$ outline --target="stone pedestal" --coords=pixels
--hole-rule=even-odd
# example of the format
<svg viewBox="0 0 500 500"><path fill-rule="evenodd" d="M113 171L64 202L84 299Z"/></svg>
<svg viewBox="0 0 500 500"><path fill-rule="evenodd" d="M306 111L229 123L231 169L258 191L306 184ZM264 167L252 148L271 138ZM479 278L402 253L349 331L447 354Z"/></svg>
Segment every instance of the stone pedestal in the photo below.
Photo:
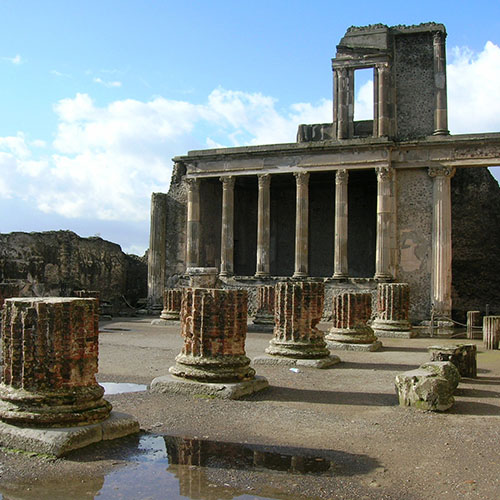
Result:
<svg viewBox="0 0 500 500"><path fill-rule="evenodd" d="M331 356L326 346L323 333L317 327L322 315L324 299L324 284L315 282L281 282L275 286L275 321L274 336L265 352L271 356L254 358L254 364L293 364L322 368L336 363L340 361L337 356Z"/></svg>
<svg viewBox="0 0 500 500"><path fill-rule="evenodd" d="M482 319L480 311L467 311L467 339L471 339L480 338L481 334L481 330L480 328L482 323Z"/></svg>
<svg viewBox="0 0 500 500"><path fill-rule="evenodd" d="M500 344L500 316L485 316L483 319L483 340L485 349L491 350L500 349L499 342Z"/></svg>
<svg viewBox="0 0 500 500"><path fill-rule="evenodd" d="M257 310L252 323L266 327L271 330L274 328L275 320L274 314L275 292L275 285L257 286Z"/></svg>
<svg viewBox="0 0 500 500"><path fill-rule="evenodd" d="M379 350L382 344L377 339L372 329L367 323L371 317L371 294L366 292L345 292L333 297L333 311L332 318L333 324L326 338L329 347L335 349L348 350L371 351Z"/></svg>
<svg viewBox="0 0 500 500"><path fill-rule="evenodd" d="M245 354L245 344L247 329L247 292L243 290L225 290L219 289L187 288L183 291L181 314L181 325L184 344L181 352L176 358L176 364L169 369L172 376L159 377L151 383L151 392L177 392L209 394L220 397L235 398L261 389L267 386L267 381L261 377L256 378L254 369L250 367L250 360Z"/></svg>
<svg viewBox="0 0 500 500"><path fill-rule="evenodd" d="M460 345L448 346L429 346L428 349L431 361L448 361L455 365L462 377L469 377L473 378L477 376L477 350L475 344L458 344Z"/></svg>
<svg viewBox="0 0 500 500"><path fill-rule="evenodd" d="M189 286L192 288L217 288L219 283L218 280L218 272L217 268L213 267L190 267L186 269L186 273L189 277Z"/></svg>
<svg viewBox="0 0 500 500"><path fill-rule="evenodd" d="M410 338L416 335L411 331L411 325L409 321L409 312L410 296L409 285L406 283L379 283L377 290L377 315L371 326L376 335L380 337L395 337Z"/></svg>
<svg viewBox="0 0 500 500"><path fill-rule="evenodd" d="M37 432L35 428L79 426L77 448L103 439L101 427L91 426L108 419L112 405L103 399L104 390L95 379L98 362L98 325L97 302L93 299L63 298L26 298L6 300L3 313L2 338L2 380L0 386L0 419L7 423L0 428L0 443L9 446L19 446L23 449L43 451L48 434L44 431ZM47 442L46 451L57 455L68 450L68 439L72 442L76 439L63 431L57 432L57 444ZM122 435L126 435L139 430L137 422L129 416ZM18 437L17 425L33 428L29 432L30 438Z"/></svg>
<svg viewBox="0 0 500 500"><path fill-rule="evenodd" d="M182 293L182 289L165 289L163 299L163 309L161 313L160 318L164 320L179 320L180 316Z"/></svg>

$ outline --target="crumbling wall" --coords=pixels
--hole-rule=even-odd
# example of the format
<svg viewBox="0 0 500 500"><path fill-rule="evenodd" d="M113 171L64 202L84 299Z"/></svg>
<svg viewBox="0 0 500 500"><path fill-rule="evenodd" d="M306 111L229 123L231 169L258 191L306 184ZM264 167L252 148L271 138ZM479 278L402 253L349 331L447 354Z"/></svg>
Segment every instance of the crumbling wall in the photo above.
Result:
<svg viewBox="0 0 500 500"><path fill-rule="evenodd" d="M14 280L20 284L19 294L26 297L33 296L71 296L75 290L95 290L100 292L101 300L111 302L114 312L124 306L123 295L130 304L147 295L147 264L144 259L123 253L119 245L104 240L98 237L82 238L70 231L48 231L50 232L32 233L17 232L6 234L0 234L0 282Z"/></svg>
<svg viewBox="0 0 500 500"><path fill-rule="evenodd" d="M454 318L465 322L467 310L478 310L485 312L486 304L489 304L490 312L500 314L500 261L498 253L500 248L500 187L487 168L463 168L457 170L451 182L452 188L452 278L452 294Z"/></svg>

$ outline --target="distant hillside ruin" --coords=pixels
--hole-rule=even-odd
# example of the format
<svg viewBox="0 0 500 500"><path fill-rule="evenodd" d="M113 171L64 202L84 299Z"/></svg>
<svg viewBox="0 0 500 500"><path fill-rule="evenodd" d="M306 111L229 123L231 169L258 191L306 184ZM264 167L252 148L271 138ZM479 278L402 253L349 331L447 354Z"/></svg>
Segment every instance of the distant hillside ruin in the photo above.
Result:
<svg viewBox="0 0 500 500"><path fill-rule="evenodd" d="M29 232L16 232L0 235L0 282L13 284L19 287L19 296L71 296L77 290L86 290L99 291L102 300L110 303L113 312L127 308L125 301L132 305L136 304L138 299L147 295L147 262L142 258L124 253L119 245L104 240L99 237L83 238L70 231Z"/></svg>

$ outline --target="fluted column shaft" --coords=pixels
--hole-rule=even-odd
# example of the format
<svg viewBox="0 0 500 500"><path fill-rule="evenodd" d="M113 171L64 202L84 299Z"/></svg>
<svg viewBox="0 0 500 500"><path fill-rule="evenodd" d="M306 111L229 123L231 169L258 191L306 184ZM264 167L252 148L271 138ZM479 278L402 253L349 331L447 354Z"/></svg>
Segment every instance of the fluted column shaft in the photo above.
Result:
<svg viewBox="0 0 500 500"><path fill-rule="evenodd" d="M232 276L234 272L234 192L235 178L230 176L220 178L223 187L222 200L222 212L221 235L221 253L220 276Z"/></svg>
<svg viewBox="0 0 500 500"><path fill-rule="evenodd" d="M446 49L445 45L446 33L440 32L435 32L433 37L434 59L435 100L434 131L434 135L448 135L447 106L446 64Z"/></svg>
<svg viewBox="0 0 500 500"><path fill-rule="evenodd" d="M308 276L308 245L309 199L309 172L299 172L294 174L296 179L296 220L295 243L295 268L294 277L304 277Z"/></svg>
<svg viewBox="0 0 500 500"><path fill-rule="evenodd" d="M150 228L150 238L148 256L148 304L154 308L161 308L163 290L165 286L166 256L166 235L167 213L167 195L163 193L152 193L151 199Z"/></svg>
<svg viewBox="0 0 500 500"><path fill-rule="evenodd" d="M433 218L432 241L432 280L431 295L434 311L437 315L447 317L451 315L452 304L451 293L452 271L452 230L451 207L451 179L455 172L455 168L439 167L429 167L429 174L433 179Z"/></svg>
<svg viewBox="0 0 500 500"><path fill-rule="evenodd" d="M186 260L186 268L199 267L200 249L200 184L198 179L191 178L186 180L188 187L187 212L187 237Z"/></svg>
<svg viewBox="0 0 500 500"><path fill-rule="evenodd" d="M180 312L182 295L182 289L164 289L163 305L163 309L161 312L160 318L167 320L178 320L180 316Z"/></svg>
<svg viewBox="0 0 500 500"><path fill-rule="evenodd" d="M376 238L376 266L375 279L389 279L393 278L392 271L392 253L394 209L395 205L393 195L393 170L389 167L380 167L376 169L377 175L377 215Z"/></svg>
<svg viewBox="0 0 500 500"><path fill-rule="evenodd" d="M339 169L336 173L335 209L335 228L334 251L334 278L346 278L348 275L348 253L347 255L348 245L348 171L344 169Z"/></svg>
<svg viewBox="0 0 500 500"><path fill-rule="evenodd" d="M500 316L484 316L483 319L483 340L485 349L489 350L493 350L500 349Z"/></svg>
<svg viewBox="0 0 500 500"><path fill-rule="evenodd" d="M377 310L376 317L372 323L371 327L378 336L393 337L404 337L408 338L412 336L411 327L409 320L410 292L410 286L406 283L379 283L377 289Z"/></svg>
<svg viewBox="0 0 500 500"><path fill-rule="evenodd" d="M271 178L269 174L258 175L258 213L257 236L257 252L256 277L264 277L269 276L270 272L270 182Z"/></svg>

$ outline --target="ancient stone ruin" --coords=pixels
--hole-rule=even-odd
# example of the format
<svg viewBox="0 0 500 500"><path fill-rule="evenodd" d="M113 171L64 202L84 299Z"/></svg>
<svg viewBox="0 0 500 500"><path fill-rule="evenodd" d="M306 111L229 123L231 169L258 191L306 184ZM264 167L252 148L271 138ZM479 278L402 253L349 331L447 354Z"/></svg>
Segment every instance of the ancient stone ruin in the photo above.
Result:
<svg viewBox="0 0 500 500"><path fill-rule="evenodd" d="M431 320L448 321L452 316L464 323L467 310L484 310L487 303L500 304L500 262L495 258L500 241L500 189L486 167L500 164L500 133L449 135L447 123L445 29L442 24L428 23L415 26L392 26L378 25L349 28L339 43L332 62L334 90L332 123L299 126L296 143L191 151L175 158L171 186L168 194L153 194L152 203L149 299L161 306L162 290L184 280L187 268L216 267L222 287L252 289L290 279L311 277L323 280L329 297L344 291L369 290L374 294L379 283L407 283L411 294L408 319L415 324ZM359 70L371 69L374 87L373 120L354 121L355 81ZM405 316L402 332L408 333ZM248 294L255 302L256 293Z"/></svg>
<svg viewBox="0 0 500 500"><path fill-rule="evenodd" d="M370 293L362 292L345 292L334 296L333 301L332 326L326 338L329 347L335 349L351 350L374 351L381 349L381 343L374 334L373 330L368 324L371 317L372 309L372 297Z"/></svg>
<svg viewBox="0 0 500 500"><path fill-rule="evenodd" d="M5 300L2 316L2 372L0 388L0 420L5 423L0 425L0 445L31 451L61 455L69 451L101 440L112 439L139 431L138 422L131 417L117 413L110 419L111 405L103 398L104 390L97 382L95 377L98 367L98 305L96 299L60 298L15 298ZM64 430L48 430L38 431L39 428L64 428Z"/></svg>
<svg viewBox="0 0 500 500"><path fill-rule="evenodd" d="M276 284L275 293L275 322L274 333L266 352L270 356L258 357L253 360L254 364L274 364L299 365L320 368L325 368L339 362L339 358L331 355L326 346L323 332L316 327L321 319L324 302L324 283L303 281L301 282L284 282Z"/></svg>
<svg viewBox="0 0 500 500"><path fill-rule="evenodd" d="M274 328L275 320L275 285L265 285L257 287L257 309L253 321L254 324L268 326L269 329Z"/></svg>
<svg viewBox="0 0 500 500"><path fill-rule="evenodd" d="M229 290L198 288L184 288L183 293L181 315L181 328L184 344L181 352L176 358L176 364L169 369L172 376L157 377L151 384L151 392L177 392L202 393L230 399L234 399L267 387L267 381L262 377L256 377L254 369L250 367L250 360L245 354L245 345L247 330L247 292L243 290Z"/></svg>
<svg viewBox="0 0 500 500"><path fill-rule="evenodd" d="M105 313L115 313L121 310L131 310L127 303L135 307L138 299L147 295L147 265L141 258L123 253L119 245L104 240L98 237L82 238L70 231L49 231L40 233L30 233L16 232L8 234L0 234L0 282L9 283L18 287L15 296L26 297L46 297L50 296L73 297L76 291L95 291L100 294L101 304Z"/></svg>
<svg viewBox="0 0 500 500"><path fill-rule="evenodd" d="M409 338L414 336L409 319L410 297L410 291L408 283L379 283L377 290L377 303L376 316L371 326L377 336L388 337L398 337Z"/></svg>

